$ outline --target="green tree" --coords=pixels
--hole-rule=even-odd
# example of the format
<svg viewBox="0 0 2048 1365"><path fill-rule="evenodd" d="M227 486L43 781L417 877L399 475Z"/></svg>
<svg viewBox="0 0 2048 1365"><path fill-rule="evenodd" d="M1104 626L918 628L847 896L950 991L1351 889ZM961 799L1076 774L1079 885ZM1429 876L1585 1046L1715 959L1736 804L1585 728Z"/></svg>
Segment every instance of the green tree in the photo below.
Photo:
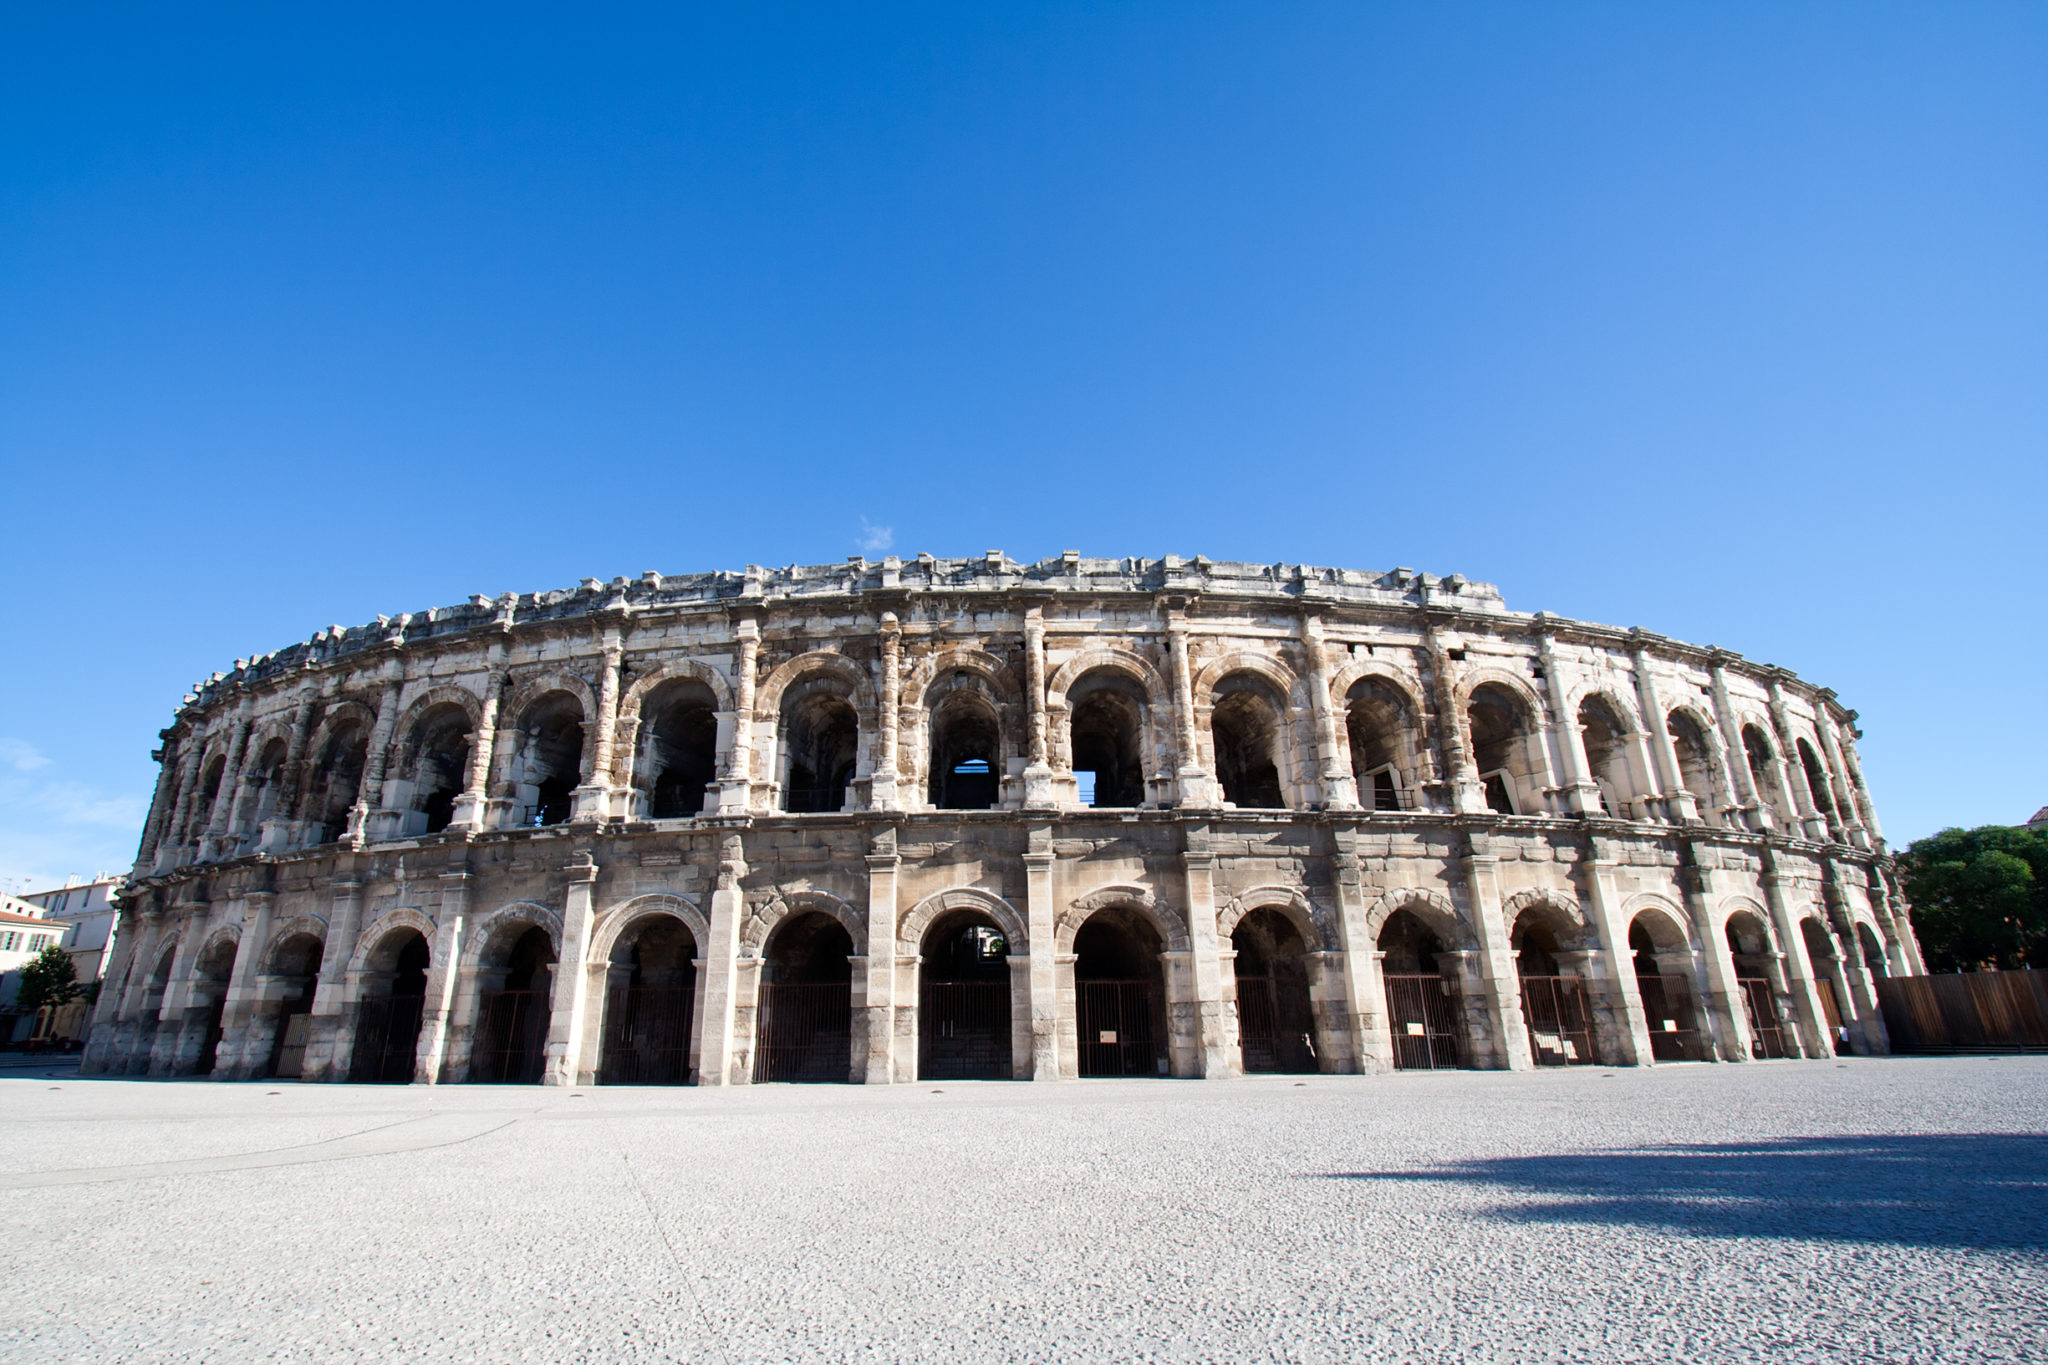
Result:
<svg viewBox="0 0 2048 1365"><path fill-rule="evenodd" d="M22 1014L32 1013L45 1005L61 1005L82 994L70 955L55 943L43 948L22 966L15 1007Z"/></svg>
<svg viewBox="0 0 2048 1365"><path fill-rule="evenodd" d="M1900 856L1900 869L1914 927L1931 971L1942 972L1992 967L2015 969L2025 966L2048 967L2048 830L1985 825L1971 830L1948 828L1910 845Z"/></svg>

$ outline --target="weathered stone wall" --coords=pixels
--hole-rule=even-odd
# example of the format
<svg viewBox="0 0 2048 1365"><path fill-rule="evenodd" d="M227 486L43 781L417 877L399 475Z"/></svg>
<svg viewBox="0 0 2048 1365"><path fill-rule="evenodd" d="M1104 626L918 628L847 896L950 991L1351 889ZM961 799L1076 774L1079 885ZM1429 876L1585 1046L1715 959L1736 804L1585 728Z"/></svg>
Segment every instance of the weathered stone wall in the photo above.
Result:
<svg viewBox="0 0 2048 1365"><path fill-rule="evenodd" d="M536 927L547 939L545 1080L583 1084L601 1071L606 1002L649 924L682 924L692 957L690 1072L704 1084L753 1078L763 964L780 925L819 913L840 923L853 946L847 1078L916 1079L926 931L966 915L999 930L1009 952L1013 1075L1054 1080L1080 1070L1075 938L1094 915L1118 917L1156 939L1171 1074L1229 1076L1244 1062L1235 931L1252 917L1296 935L1319 1068L1376 1071L1401 1058L1381 971L1382 933L1400 911L1432 933L1466 1064L1524 1068L1542 1053L1524 1011L1533 940L1586 1008L1595 1053L1610 1064L1650 1062L1661 1020L1646 1013L1639 974L1652 959L1671 991L1692 1001L1699 1056L1742 1061L1775 1029L1789 1055L1885 1050L1870 977L1921 966L1856 756L1854 712L1785 671L1643 633L1508 611L1491 586L1424 575L1185 561L1057 559L1025 567L996 555L612 581L329 630L199 685L163 735L162 766L86 1063L95 1072L262 1074L292 1013L305 1012L305 1075L344 1078L371 1002L406 970L394 956L414 933L428 945L416 1078L467 1080L487 999L521 973L512 945Z"/></svg>

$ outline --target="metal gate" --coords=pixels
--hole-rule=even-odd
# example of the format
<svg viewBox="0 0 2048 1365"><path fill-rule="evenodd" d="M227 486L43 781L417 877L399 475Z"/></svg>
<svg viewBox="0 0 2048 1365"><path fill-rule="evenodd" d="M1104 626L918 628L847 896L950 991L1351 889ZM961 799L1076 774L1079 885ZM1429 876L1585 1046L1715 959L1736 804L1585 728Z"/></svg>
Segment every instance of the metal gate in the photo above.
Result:
<svg viewBox="0 0 2048 1365"><path fill-rule="evenodd" d="M926 981L922 983L920 994L919 1077L928 1080L975 1079L1008 1079L1012 1078L1011 991L1008 981Z"/></svg>
<svg viewBox="0 0 2048 1365"><path fill-rule="evenodd" d="M355 1041L351 1060L350 1081L362 1084L409 1084L415 1077L418 1040L423 1018L424 996L403 995L364 1000L359 1003Z"/></svg>
<svg viewBox="0 0 2048 1365"><path fill-rule="evenodd" d="M851 1074L850 1027L851 983L766 983L762 984L754 1072L755 1082L847 1083Z"/></svg>
<svg viewBox="0 0 2048 1365"><path fill-rule="evenodd" d="M1445 979L1438 974L1385 975L1389 1024L1393 1042L1394 1064L1397 1069L1451 1069L1463 1065L1456 1006Z"/></svg>
<svg viewBox="0 0 2048 1365"><path fill-rule="evenodd" d="M1120 1077L1167 1075L1168 1065L1163 1041L1165 1033L1162 993L1158 983L1144 979L1083 981L1076 984L1079 1039L1079 1072L1082 1077Z"/></svg>
<svg viewBox="0 0 2048 1365"><path fill-rule="evenodd" d="M1248 1073L1311 1073L1317 1069L1313 1040L1312 1012L1305 991L1288 991L1284 983L1268 976L1251 976L1237 980L1239 1031L1243 1070Z"/></svg>
<svg viewBox="0 0 2048 1365"><path fill-rule="evenodd" d="M1698 1016L1689 982L1681 975L1643 972L1637 978L1653 1060L1660 1062L1705 1060L1705 1053L1697 1026Z"/></svg>
<svg viewBox="0 0 2048 1365"><path fill-rule="evenodd" d="M1783 1060L1787 1055L1774 1002L1774 993L1768 978L1738 978L1750 1026L1752 1057Z"/></svg>
<svg viewBox="0 0 2048 1365"><path fill-rule="evenodd" d="M693 985L644 987L616 986L608 992L598 1082L607 1085L674 1085L688 1083Z"/></svg>
<svg viewBox="0 0 2048 1365"><path fill-rule="evenodd" d="M301 999L279 1014L267 1074L278 1079L297 1079L301 1076L304 1052L310 1033L310 1001Z"/></svg>
<svg viewBox="0 0 2048 1365"><path fill-rule="evenodd" d="M1594 1065L1598 1062L1583 981L1570 976L1522 976L1521 981L1525 1020L1536 1064L1540 1066Z"/></svg>
<svg viewBox="0 0 2048 1365"><path fill-rule="evenodd" d="M482 996L469 1080L480 1083L536 1084L541 1078L544 1064L544 1047L550 1012L549 992L523 989L485 992Z"/></svg>

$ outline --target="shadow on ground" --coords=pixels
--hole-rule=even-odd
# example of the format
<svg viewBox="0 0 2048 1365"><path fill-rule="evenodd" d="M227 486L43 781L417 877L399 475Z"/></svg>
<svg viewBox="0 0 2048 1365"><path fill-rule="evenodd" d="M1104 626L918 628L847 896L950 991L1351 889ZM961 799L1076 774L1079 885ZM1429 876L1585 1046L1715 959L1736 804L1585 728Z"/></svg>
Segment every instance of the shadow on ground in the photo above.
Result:
<svg viewBox="0 0 2048 1365"><path fill-rule="evenodd" d="M1629 1225L1711 1236L1786 1238L1879 1244L2048 1251L2048 1137L2022 1134L1793 1138L1760 1143L1680 1145L1579 1155L1501 1158L1412 1171L1331 1173L1330 1180L1442 1182L1492 1189L1515 1197L1492 1210L1494 1216L1515 1222Z"/></svg>

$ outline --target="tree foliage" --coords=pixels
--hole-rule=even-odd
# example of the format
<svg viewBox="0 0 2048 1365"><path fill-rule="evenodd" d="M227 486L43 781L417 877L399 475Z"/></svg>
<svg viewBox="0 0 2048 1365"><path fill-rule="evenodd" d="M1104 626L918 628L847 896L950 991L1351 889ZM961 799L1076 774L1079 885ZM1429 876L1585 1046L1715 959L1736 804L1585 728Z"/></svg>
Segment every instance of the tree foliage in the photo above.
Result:
<svg viewBox="0 0 2048 1365"><path fill-rule="evenodd" d="M15 1007L21 1013L31 1013L45 1005L55 1006L64 1004L82 994L71 957L64 949L55 944L48 944L22 966Z"/></svg>
<svg viewBox="0 0 2048 1365"><path fill-rule="evenodd" d="M1930 971L1941 972L1994 968L2048 967L2048 830L1985 825L1974 829L1946 829L1910 845L1899 858L1905 892L1912 906L1911 917Z"/></svg>

